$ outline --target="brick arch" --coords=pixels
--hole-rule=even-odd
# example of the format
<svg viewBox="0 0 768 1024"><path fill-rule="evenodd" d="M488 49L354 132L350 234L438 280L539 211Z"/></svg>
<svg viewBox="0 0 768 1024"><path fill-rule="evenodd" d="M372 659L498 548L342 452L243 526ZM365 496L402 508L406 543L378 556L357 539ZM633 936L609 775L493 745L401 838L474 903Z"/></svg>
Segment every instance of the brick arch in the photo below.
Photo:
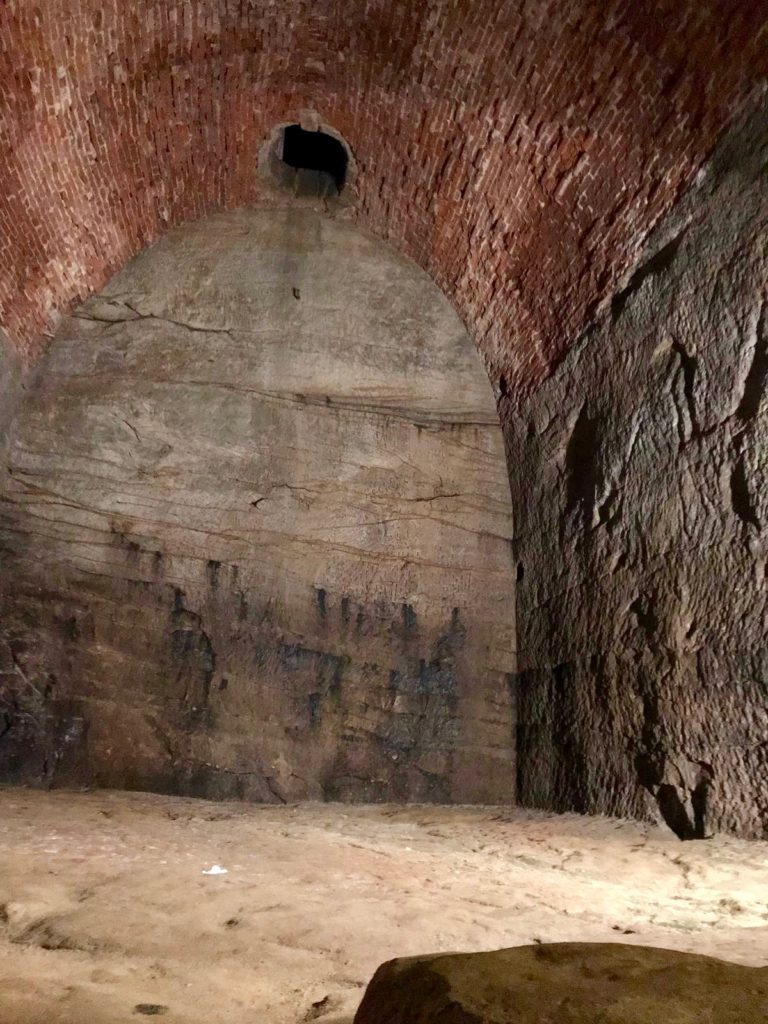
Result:
<svg viewBox="0 0 768 1024"><path fill-rule="evenodd" d="M256 171L259 150L274 125L310 106L350 142L358 164L356 217L418 261L454 301L486 359L492 378L504 375L507 386L536 383L560 357L596 303L631 263L650 227L690 180L765 68L760 5L714 0L619 0L504 0L397 2L378 0L286 0L270 5L252 0L72 0L41 4L12 0L1 6L0 82L0 325L30 362L40 353L52 316L85 296L167 227L205 214L264 200Z"/></svg>

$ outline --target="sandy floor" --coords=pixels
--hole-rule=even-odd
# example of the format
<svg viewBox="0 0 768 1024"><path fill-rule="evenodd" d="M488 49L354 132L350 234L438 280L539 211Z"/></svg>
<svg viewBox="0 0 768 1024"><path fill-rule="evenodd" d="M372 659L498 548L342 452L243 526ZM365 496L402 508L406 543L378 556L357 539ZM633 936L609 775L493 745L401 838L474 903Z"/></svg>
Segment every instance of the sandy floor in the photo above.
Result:
<svg viewBox="0 0 768 1024"><path fill-rule="evenodd" d="M625 941L702 952L749 964L768 965L768 845L721 838L686 845L660 830L626 822L472 808L299 806L262 807L110 792L79 795L0 789L0 1023L14 1024L115 1024L161 1014L169 1024L276 1024L317 1021L327 1024L349 1023L374 968L386 958L420 952L495 948L541 940ZM203 875L215 863L227 868L227 874Z"/></svg>

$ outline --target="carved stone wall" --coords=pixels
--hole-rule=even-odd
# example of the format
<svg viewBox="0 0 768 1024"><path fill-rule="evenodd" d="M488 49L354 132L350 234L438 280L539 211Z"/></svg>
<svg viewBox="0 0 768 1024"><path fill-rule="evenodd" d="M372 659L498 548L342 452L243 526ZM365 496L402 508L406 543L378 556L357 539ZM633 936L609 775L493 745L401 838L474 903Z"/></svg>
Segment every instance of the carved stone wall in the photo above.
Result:
<svg viewBox="0 0 768 1024"><path fill-rule="evenodd" d="M660 813L683 838L716 828L754 837L768 834L768 620L766 566L768 526L768 256L768 132L764 105L724 142L694 188L650 241L638 267L530 402L504 401L518 546L519 689L521 798L533 806L634 816Z"/></svg>
<svg viewBox="0 0 768 1024"><path fill-rule="evenodd" d="M38 382L13 427L1 499L3 704L0 768L3 779L129 787L262 800L316 799L498 801L514 798L514 713L508 675L515 670L510 498L501 432L491 390L480 360L450 304L420 269L359 229L304 208L219 215L173 232L138 258L61 325Z"/></svg>

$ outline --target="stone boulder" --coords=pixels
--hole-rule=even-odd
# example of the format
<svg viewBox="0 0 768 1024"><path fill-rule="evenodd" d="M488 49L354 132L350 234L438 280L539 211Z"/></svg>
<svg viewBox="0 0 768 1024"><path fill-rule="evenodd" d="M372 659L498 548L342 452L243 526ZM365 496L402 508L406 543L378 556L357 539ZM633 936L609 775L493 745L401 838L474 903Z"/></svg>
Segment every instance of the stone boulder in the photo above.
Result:
<svg viewBox="0 0 768 1024"><path fill-rule="evenodd" d="M563 943L533 945L481 953L434 955L392 960L380 966L368 987L353 1024L599 1024L765 1024L768 1020L768 968L747 967L697 955L648 947L614 944Z"/></svg>

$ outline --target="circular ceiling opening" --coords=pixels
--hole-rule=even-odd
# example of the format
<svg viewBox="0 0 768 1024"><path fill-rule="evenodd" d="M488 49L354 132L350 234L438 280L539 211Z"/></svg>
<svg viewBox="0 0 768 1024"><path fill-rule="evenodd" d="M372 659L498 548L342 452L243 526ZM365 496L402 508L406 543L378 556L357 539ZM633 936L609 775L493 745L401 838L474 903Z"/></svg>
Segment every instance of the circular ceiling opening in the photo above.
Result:
<svg viewBox="0 0 768 1024"><path fill-rule="evenodd" d="M307 130L299 124L288 124L278 130L272 140L267 157L268 168L271 178L281 186L297 196L326 198L340 196L347 180L349 161L349 154L346 146L339 138L321 129Z"/></svg>

